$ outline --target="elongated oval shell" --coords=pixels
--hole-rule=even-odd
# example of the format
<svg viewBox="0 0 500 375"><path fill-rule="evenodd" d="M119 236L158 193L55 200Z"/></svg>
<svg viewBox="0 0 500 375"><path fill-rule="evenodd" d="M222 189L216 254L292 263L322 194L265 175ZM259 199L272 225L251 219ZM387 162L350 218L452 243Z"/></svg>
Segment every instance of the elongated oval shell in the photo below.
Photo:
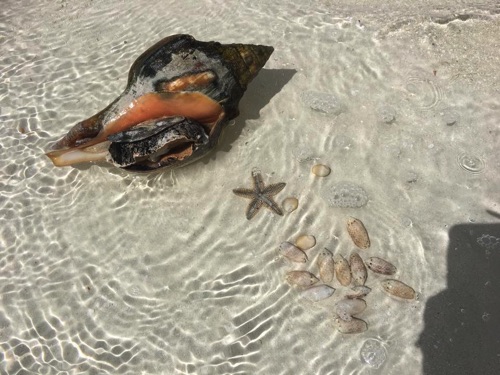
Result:
<svg viewBox="0 0 500 375"><path fill-rule="evenodd" d="M364 285L366 281L367 277L367 270L362 259L357 252L353 252L350 257L350 261L351 273L353 281L355 285Z"/></svg>
<svg viewBox="0 0 500 375"><path fill-rule="evenodd" d="M366 262L366 264L370 270L377 273L387 275L392 275L396 273L397 272L397 268L392 264L388 262L381 258L375 257L370 257Z"/></svg>
<svg viewBox="0 0 500 375"><path fill-rule="evenodd" d="M324 249L319 253L317 262L319 270L319 277L324 283L328 283L332 281L335 271L335 263L333 260L333 254L328 249Z"/></svg>
<svg viewBox="0 0 500 375"><path fill-rule="evenodd" d="M292 286L304 287L308 287L311 286L319 281L319 279L315 276L309 272L305 271L291 271L286 274L286 281Z"/></svg>
<svg viewBox="0 0 500 375"><path fill-rule="evenodd" d="M304 251L308 250L315 246L316 242L316 240L314 236L310 235L303 235L299 237L298 237L295 243L296 246L300 249Z"/></svg>
<svg viewBox="0 0 500 375"><path fill-rule="evenodd" d="M312 286L312 287L305 290L300 293L300 296L313 302L316 302L327 298L331 296L335 291L335 289L327 285L322 284L320 285Z"/></svg>
<svg viewBox="0 0 500 375"><path fill-rule="evenodd" d="M331 171L330 167L327 166L322 164L317 164L312 167L312 173L317 176L320 177L325 177L329 175Z"/></svg>
<svg viewBox="0 0 500 375"><path fill-rule="evenodd" d="M351 272L349 263L342 255L338 254L337 253L334 257L334 266L335 272L337 279L341 285L346 286L348 286L351 282Z"/></svg>
<svg viewBox="0 0 500 375"><path fill-rule="evenodd" d="M344 320L339 317L335 317L335 325L337 329L340 333L347 334L361 333L367 330L368 327L365 321L357 318L353 318L349 321Z"/></svg>
<svg viewBox="0 0 500 375"><path fill-rule="evenodd" d="M334 277L335 264L333 259L333 255L328 249L324 248L318 256L317 265L318 265L320 278L323 282L328 283L332 281Z"/></svg>
<svg viewBox="0 0 500 375"><path fill-rule="evenodd" d="M335 311L340 318L344 320L348 321L352 320L352 316L358 314L362 312L366 309L366 302L361 299L345 299L338 302L335 307Z"/></svg>
<svg viewBox="0 0 500 375"><path fill-rule="evenodd" d="M405 299L415 299L416 293L414 289L402 282L398 280L392 279L387 279L389 280L384 280L381 284L384 290L388 293L394 296Z"/></svg>
<svg viewBox="0 0 500 375"><path fill-rule="evenodd" d="M355 245L361 249L366 249L370 247L370 241L367 230L362 222L358 219L351 217L347 221L347 230L351 238Z"/></svg>
<svg viewBox="0 0 500 375"><path fill-rule="evenodd" d="M305 263L307 260L307 255L300 249L289 242L282 242L279 246L279 253L283 256L291 261L301 263Z"/></svg>
<svg viewBox="0 0 500 375"><path fill-rule="evenodd" d="M371 288L368 287L363 285L359 285L361 286L353 286L355 287L351 288L351 291L346 294L346 298L351 299L358 298L362 298L364 297L371 292Z"/></svg>

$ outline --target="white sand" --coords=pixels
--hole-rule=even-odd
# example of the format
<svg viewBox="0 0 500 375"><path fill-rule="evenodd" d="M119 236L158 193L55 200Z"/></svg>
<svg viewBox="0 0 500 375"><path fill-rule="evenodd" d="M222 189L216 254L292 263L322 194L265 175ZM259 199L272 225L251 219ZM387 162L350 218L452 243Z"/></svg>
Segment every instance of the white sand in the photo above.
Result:
<svg viewBox="0 0 500 375"><path fill-rule="evenodd" d="M500 159L500 9L496 1L455 5L456 1L401 2L397 1L234 1L25 1L4 0L1 12L0 105L0 372L10 374L224 374L470 374L500 374L499 344L484 336L473 346L453 335L499 330L500 308L487 302L498 298L499 276L486 266L498 263L500 229L494 212L499 213ZM194 165L153 175L133 175L110 167L54 168L43 152L75 123L97 112L122 92L130 65L141 52L161 38L179 32L192 34L198 39L273 45L276 51L240 102L241 115L226 131L216 151ZM333 326L333 307L345 289L334 281L335 295L316 304L304 300L283 281L287 270L306 269L318 274L314 258L324 246L347 257L355 249L344 228L348 215L363 220L373 245L360 253L362 257L378 256L393 262L398 268L397 276L420 293L417 301L398 301L384 294L379 284L383 278L370 273L367 283L374 290L366 299L368 307L359 317L369 323L366 333L342 336ZM265 183L287 182L277 201L293 195L299 199L299 209L281 218L263 208L251 222L244 218L247 201L232 194L232 188L250 186L250 172L255 166L262 171ZM306 265L293 265L278 257L277 248L281 241L293 241L299 234L313 234L317 240ZM344 181L364 188L370 201L361 208L330 207L333 187ZM386 360L378 370L361 361L360 350L365 340L377 338L386 350ZM321 179L309 172L317 162L331 166L332 174ZM470 238L449 248L451 228L458 228ZM312 110L304 97L322 98L326 113ZM442 330L429 330L431 322L440 322L440 308L447 313ZM456 289L454 297L440 301L432 311L430 301ZM470 257L452 252L462 246Z"/></svg>

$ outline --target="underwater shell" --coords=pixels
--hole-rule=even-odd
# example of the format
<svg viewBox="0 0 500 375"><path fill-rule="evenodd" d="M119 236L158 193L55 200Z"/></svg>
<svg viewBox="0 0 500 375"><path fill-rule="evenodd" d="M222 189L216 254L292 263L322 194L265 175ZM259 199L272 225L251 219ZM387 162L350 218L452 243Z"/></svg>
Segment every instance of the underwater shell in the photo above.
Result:
<svg viewBox="0 0 500 375"><path fill-rule="evenodd" d="M293 197L289 197L285 199L284 199L282 203L282 207L284 211L288 213L292 212L297 209L298 205L299 202L297 198Z"/></svg>
<svg viewBox="0 0 500 375"><path fill-rule="evenodd" d="M353 315L356 315L362 312L366 309L367 305L365 301L361 299L345 299L336 303L335 307L335 311L340 318L346 321L351 321Z"/></svg>
<svg viewBox="0 0 500 375"><path fill-rule="evenodd" d="M296 241L295 240L295 245L299 248L304 251L308 250L315 246L316 242L316 240L314 236L310 235L303 235L299 237L298 237Z"/></svg>
<svg viewBox="0 0 500 375"><path fill-rule="evenodd" d="M392 279L387 279L389 280L384 280L381 284L384 290L388 293L394 296L405 299L415 299L416 295L415 290L406 284L398 280Z"/></svg>
<svg viewBox="0 0 500 375"><path fill-rule="evenodd" d="M316 302L327 298L331 296L335 291L335 289L327 285L323 284L319 285L316 285L301 292L300 295L301 297L310 300L308 301Z"/></svg>
<svg viewBox="0 0 500 375"><path fill-rule="evenodd" d="M164 167L176 167L193 161L203 156L216 145L222 130L227 123L239 114L239 103L248 85L266 63L273 51L271 46L244 44L223 44L216 42L202 42L189 35L180 34L164 38L140 55L130 68L127 86L119 97L97 114L75 125L47 154L55 166L65 166L86 162L107 161L119 167L135 171L149 171Z"/></svg>
<svg viewBox="0 0 500 375"><path fill-rule="evenodd" d="M315 276L309 272L305 271L289 271L286 275L285 280L292 286L304 287L308 287L311 286L319 281L319 279Z"/></svg>
<svg viewBox="0 0 500 375"><path fill-rule="evenodd" d="M333 259L333 255L328 249L324 248L318 256L317 263L319 270L320 279L324 282L328 283L332 281L334 277L335 264Z"/></svg>
<svg viewBox="0 0 500 375"><path fill-rule="evenodd" d="M307 260L307 256L304 251L303 251L291 243L289 242L282 242L279 246L279 253L286 258L291 261L301 263L305 263Z"/></svg>
<svg viewBox="0 0 500 375"><path fill-rule="evenodd" d="M365 321L357 318L353 318L349 321L346 321L337 316L335 319L335 325L339 332L344 334L348 334L361 333L367 330L368 327Z"/></svg>
<svg viewBox="0 0 500 375"><path fill-rule="evenodd" d="M367 277L367 270L362 259L357 252L353 252L350 257L350 264L352 277L354 284L360 286L365 284Z"/></svg>
<svg viewBox="0 0 500 375"><path fill-rule="evenodd" d="M342 255L338 254L337 253L334 257L334 266L336 277L340 284L344 286L350 285L351 281L351 271L349 263Z"/></svg>
<svg viewBox="0 0 500 375"><path fill-rule="evenodd" d="M347 221L347 230L351 238L355 245L361 249L366 249L370 247L370 241L367 230L362 222L358 219L351 217Z"/></svg>
<svg viewBox="0 0 500 375"><path fill-rule="evenodd" d="M397 268L392 264L388 262L381 258L375 257L370 257L366 262L367 267L371 270L376 273L387 275L392 275L396 273L397 272Z"/></svg>
<svg viewBox="0 0 500 375"><path fill-rule="evenodd" d="M311 171L312 171L313 174L319 177L324 177L328 176L331 172L330 166L329 168L328 166L321 164L317 164L313 166Z"/></svg>
<svg viewBox="0 0 500 375"><path fill-rule="evenodd" d="M371 292L371 288L368 287L363 285L358 285L360 286L355 286L351 288L351 291L346 294L346 298L351 299L358 298L362 298L369 294Z"/></svg>

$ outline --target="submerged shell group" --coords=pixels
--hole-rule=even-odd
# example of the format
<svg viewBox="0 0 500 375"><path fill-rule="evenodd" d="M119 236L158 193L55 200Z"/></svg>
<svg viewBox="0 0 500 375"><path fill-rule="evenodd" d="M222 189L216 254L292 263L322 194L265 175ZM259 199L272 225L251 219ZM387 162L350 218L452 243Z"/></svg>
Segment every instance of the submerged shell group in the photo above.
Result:
<svg viewBox="0 0 500 375"><path fill-rule="evenodd" d="M301 298L313 303L324 301L328 304L338 287L352 287L340 293L344 297L333 305L331 310L334 314L333 324L340 333L347 334L360 333L368 330L368 324L358 316L364 312L367 307L367 302L363 299L368 296L372 289L365 285L368 278L368 269L378 275L394 275L397 271L396 267L388 261L379 257L370 257L365 261L357 251L352 252L347 260L340 252L334 253L325 247L317 252L315 264L319 277L309 270L295 270L287 272L285 278L288 284L300 290L299 294ZM283 242L280 246L280 254L288 260L305 264L309 258L305 253L317 243L313 235L304 235L297 238L294 245L290 242ZM392 296L408 300L416 299L416 293L414 289L399 280L393 279L388 279L380 282L382 289ZM349 217L347 229L349 235L355 244L361 248L369 248L369 238L366 229L360 220Z"/></svg>

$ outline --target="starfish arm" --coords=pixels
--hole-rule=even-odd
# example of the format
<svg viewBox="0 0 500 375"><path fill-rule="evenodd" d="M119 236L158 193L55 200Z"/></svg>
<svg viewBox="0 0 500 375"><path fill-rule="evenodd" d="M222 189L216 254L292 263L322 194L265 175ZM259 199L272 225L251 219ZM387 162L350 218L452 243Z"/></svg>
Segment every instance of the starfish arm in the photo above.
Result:
<svg viewBox="0 0 500 375"><path fill-rule="evenodd" d="M254 195L254 190L250 189L242 188L236 188L238 189L233 189L233 192L235 195L247 198L254 198L255 194Z"/></svg>
<svg viewBox="0 0 500 375"><path fill-rule="evenodd" d="M257 198L256 198L252 200L248 206L246 213L246 218L249 220L253 218L261 207L262 207L263 203L263 201Z"/></svg>
<svg viewBox="0 0 500 375"><path fill-rule="evenodd" d="M263 182L261 173L260 173L256 171L252 171L252 176L254 184L254 190L260 193L264 188L264 184Z"/></svg>
<svg viewBox="0 0 500 375"><path fill-rule="evenodd" d="M267 207L277 214L281 216L283 216L283 213L281 209L277 203L268 195L266 196L261 196L260 198L261 202L265 203Z"/></svg>
<svg viewBox="0 0 500 375"><path fill-rule="evenodd" d="M271 204L267 204L266 206L273 211L274 211L274 213L278 215L283 216L283 212L276 202L271 199L269 199L269 200Z"/></svg>
<svg viewBox="0 0 500 375"><path fill-rule="evenodd" d="M269 185L262 190L262 194L270 196L272 196L280 192L286 185L286 183L276 183L278 184L273 184Z"/></svg>

